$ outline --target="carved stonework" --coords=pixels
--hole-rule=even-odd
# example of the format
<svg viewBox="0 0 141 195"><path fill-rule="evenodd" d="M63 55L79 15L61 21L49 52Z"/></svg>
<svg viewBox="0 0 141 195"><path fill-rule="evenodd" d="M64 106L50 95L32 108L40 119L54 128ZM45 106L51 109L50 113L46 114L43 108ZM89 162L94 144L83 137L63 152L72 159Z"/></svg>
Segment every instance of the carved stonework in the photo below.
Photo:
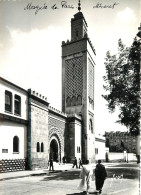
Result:
<svg viewBox="0 0 141 195"><path fill-rule="evenodd" d="M49 143L51 140L52 136L55 136L60 144L61 152L65 151L64 150L64 138L65 124L65 120L64 122L59 120L58 118L52 118L50 115L49 120Z"/></svg>
<svg viewBox="0 0 141 195"><path fill-rule="evenodd" d="M59 130L60 129L53 128L49 130L49 144L53 135L54 136L57 138L57 139L60 145L61 151L62 153L64 150L64 138L62 134Z"/></svg>

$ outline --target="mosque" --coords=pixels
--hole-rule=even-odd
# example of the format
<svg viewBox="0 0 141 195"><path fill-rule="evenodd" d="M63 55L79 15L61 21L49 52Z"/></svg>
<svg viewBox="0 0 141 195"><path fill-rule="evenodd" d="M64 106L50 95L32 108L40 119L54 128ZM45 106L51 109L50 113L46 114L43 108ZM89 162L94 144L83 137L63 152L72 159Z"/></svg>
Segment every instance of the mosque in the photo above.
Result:
<svg viewBox="0 0 141 195"><path fill-rule="evenodd" d="M87 31L88 26L80 7L80 2L79 4L78 11L71 20L71 40L66 42L62 40L62 112L50 106L46 97L31 89L26 90L7 80L1 77L0 78L0 97L1 101L0 108L0 172L4 172L21 170L47 167L48 161L51 156L55 162L62 162L62 158L65 157L67 163L72 162L74 158L81 158L84 163L87 159L91 162L95 162L96 141L95 137L94 120L95 113L94 96L94 83L95 61L95 57L96 55L95 50L88 36ZM105 145L105 140L99 138L98 142Z"/></svg>

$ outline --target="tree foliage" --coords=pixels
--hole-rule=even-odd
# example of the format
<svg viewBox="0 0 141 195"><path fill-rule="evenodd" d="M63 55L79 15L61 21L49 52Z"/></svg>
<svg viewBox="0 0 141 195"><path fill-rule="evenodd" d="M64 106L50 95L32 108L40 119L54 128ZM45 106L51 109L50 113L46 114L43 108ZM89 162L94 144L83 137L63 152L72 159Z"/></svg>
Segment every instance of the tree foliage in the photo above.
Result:
<svg viewBox="0 0 141 195"><path fill-rule="evenodd" d="M109 51L106 53L105 64L106 72L106 76L103 77L105 82L104 86L103 86L107 93L106 95L102 95L108 103L108 109L113 113L118 105L120 112L117 123L118 122L123 125L124 125L129 129L132 134L137 135L139 134L139 128L140 122L139 124L140 114L140 60L140 50L141 44L140 46L140 41L135 38L131 47L129 48L128 48L123 44L121 39L119 39L118 44L118 54L116 55L111 55Z"/></svg>

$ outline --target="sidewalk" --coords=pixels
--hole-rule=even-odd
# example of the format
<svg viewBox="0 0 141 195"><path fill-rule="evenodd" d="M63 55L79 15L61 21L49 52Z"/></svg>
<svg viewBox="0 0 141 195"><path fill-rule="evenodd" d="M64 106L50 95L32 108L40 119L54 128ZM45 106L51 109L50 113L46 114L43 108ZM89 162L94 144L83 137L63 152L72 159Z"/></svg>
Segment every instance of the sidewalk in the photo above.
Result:
<svg viewBox="0 0 141 195"><path fill-rule="evenodd" d="M20 171L14 172L0 173L0 181L5 180L11 179L18 178L26 177L34 175L44 175L49 174L49 169L43 169L39 170L30 170ZM70 170L72 168L72 164L62 164L54 163L54 172L57 171L63 171Z"/></svg>

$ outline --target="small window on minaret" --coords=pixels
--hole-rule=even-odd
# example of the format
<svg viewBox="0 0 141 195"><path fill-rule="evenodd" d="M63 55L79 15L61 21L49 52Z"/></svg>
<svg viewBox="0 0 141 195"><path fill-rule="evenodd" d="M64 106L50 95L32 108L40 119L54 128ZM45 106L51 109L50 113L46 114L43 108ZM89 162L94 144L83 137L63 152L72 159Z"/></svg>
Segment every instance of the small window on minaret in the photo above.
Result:
<svg viewBox="0 0 141 195"><path fill-rule="evenodd" d="M85 28L84 30L84 36L86 36L86 33L87 35Z"/></svg>
<svg viewBox="0 0 141 195"><path fill-rule="evenodd" d="M78 30L76 30L75 35L76 33L76 37L78 37Z"/></svg>

